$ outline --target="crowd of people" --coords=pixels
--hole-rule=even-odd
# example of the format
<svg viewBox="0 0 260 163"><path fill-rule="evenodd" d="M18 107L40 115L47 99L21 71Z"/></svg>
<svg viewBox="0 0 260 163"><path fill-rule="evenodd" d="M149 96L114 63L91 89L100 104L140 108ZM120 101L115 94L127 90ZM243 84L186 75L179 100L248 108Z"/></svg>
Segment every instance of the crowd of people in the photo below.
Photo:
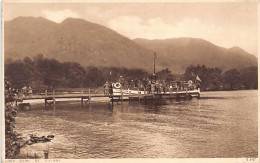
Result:
<svg viewBox="0 0 260 163"><path fill-rule="evenodd" d="M178 91L191 90L197 89L200 86L198 82L197 83L190 80L188 82L184 81L175 81L167 82L163 80L151 80L147 78L145 78L142 80L133 80L129 81L125 80L121 75L117 83L114 83L110 82L110 83L107 81L104 86L104 93L105 95L109 95L113 94L113 88L132 89L138 89L141 91L147 91L147 93L162 93ZM119 86L115 85L118 84L119 84Z"/></svg>
<svg viewBox="0 0 260 163"><path fill-rule="evenodd" d="M23 86L25 87L21 88L21 93L24 95L29 96L27 95L32 95L33 93L33 89L29 86L30 87Z"/></svg>

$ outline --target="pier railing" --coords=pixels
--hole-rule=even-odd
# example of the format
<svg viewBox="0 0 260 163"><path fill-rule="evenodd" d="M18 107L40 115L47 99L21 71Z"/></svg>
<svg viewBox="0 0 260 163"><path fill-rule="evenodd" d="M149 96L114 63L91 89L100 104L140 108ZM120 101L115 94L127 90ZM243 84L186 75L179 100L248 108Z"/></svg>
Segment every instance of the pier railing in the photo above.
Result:
<svg viewBox="0 0 260 163"><path fill-rule="evenodd" d="M56 95L69 94L84 94L89 93L89 89L91 93L96 93L94 94L98 93L102 94L103 92L103 90L99 88L67 88L69 89L63 88L56 88L58 89L50 90L49 90L34 92L30 95L52 95L54 90ZM28 95L30 94L25 94Z"/></svg>
<svg viewBox="0 0 260 163"><path fill-rule="evenodd" d="M43 99L45 102L45 106L50 105L51 105L55 106L56 100L56 99L61 98L68 98L81 99L81 105L83 106L84 101L90 103L92 97L106 97L110 98L112 103L116 100L120 100L121 101L126 100L130 100L135 99L139 101L142 99L144 100L151 99L155 99L170 98L168 99L177 98L175 99L183 98L192 99L193 96L200 98L200 90L190 90L186 89L185 91L181 91L173 92L174 91L166 92L155 92L149 93L145 91L142 91L142 94L139 88L138 92L134 94L128 93L123 93L122 89L120 89L121 91L116 93L110 94L104 94L104 92L95 90L88 88L88 90L84 89L86 90L81 89L81 91L73 92L66 91L56 92L56 89L51 92L46 90L44 93L40 94L32 94L25 96L23 96L19 102L21 102L24 100ZM17 99L16 104L16 106L18 101Z"/></svg>

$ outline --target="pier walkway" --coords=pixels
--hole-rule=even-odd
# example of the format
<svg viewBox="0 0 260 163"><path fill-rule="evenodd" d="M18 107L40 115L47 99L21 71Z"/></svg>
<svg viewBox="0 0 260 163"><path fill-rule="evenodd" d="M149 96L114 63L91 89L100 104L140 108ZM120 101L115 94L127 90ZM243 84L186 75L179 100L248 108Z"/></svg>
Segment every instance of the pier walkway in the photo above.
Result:
<svg viewBox="0 0 260 163"><path fill-rule="evenodd" d="M156 93L149 93L149 94L144 91L138 91L138 93L132 94L127 94L122 92L120 93L115 93L111 95L105 95L101 93L92 93L89 89L88 93L81 91L83 92L73 93L58 93L53 91L52 94L48 94L47 91L43 94L34 95L30 95L22 97L22 100L24 100L43 99L45 102L45 106L48 105L55 105L56 101L56 99L61 98L67 98L71 99L73 98L77 99L81 99L81 105L83 105L84 100L90 102L92 97L98 98L99 97L105 97L109 98L112 103L112 105L114 101L118 101L137 100L147 100L152 99L150 100L159 99L176 99L180 98L191 99L194 97L200 98L200 90L193 90L187 91L189 90L183 91L174 92Z"/></svg>

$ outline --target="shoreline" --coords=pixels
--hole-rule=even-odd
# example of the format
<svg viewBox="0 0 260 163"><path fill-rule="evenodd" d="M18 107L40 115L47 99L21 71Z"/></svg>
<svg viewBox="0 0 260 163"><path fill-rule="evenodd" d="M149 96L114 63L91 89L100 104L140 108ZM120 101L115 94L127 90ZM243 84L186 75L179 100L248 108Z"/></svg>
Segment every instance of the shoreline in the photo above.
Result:
<svg viewBox="0 0 260 163"><path fill-rule="evenodd" d="M258 89L246 89L244 90L223 90L207 91L201 91L202 96L205 93L223 92L242 91L258 91ZM91 102L110 102L110 101L109 97L92 97L91 100ZM40 104L44 103L44 100L40 99L34 99L30 100L22 100L24 101L20 103ZM71 98L59 98L55 100L57 101L55 102L64 102L62 101L71 102L75 102L79 101L79 103L81 99L79 98L69 99Z"/></svg>

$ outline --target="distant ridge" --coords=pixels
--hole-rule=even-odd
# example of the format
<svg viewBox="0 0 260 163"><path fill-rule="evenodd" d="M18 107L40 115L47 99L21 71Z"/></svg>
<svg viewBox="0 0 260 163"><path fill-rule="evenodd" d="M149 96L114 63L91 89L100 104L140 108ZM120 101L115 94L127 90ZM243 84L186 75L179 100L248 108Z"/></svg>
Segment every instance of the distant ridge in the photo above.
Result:
<svg viewBox="0 0 260 163"><path fill-rule="evenodd" d="M208 67L218 67L224 69L236 68L253 66L257 66L257 58L238 47L227 49L217 46L203 39L191 38L177 38L161 40L155 40L139 39L131 40L106 27L80 19L69 18L60 23L56 23L40 17L18 17L10 21L4 22L4 38L5 58L22 59L26 56L32 57L40 53L49 58L53 58L62 61L68 61L77 62L84 66L93 66L102 67L107 66L133 68L142 68L152 73L153 55L155 51L157 54L157 70L168 67L175 72L183 72L187 66L191 65L204 64Z"/></svg>
<svg viewBox="0 0 260 163"><path fill-rule="evenodd" d="M137 43L153 51L156 51L160 57L158 59L160 63L166 66L169 65L175 65L172 67L178 70L184 70L187 66L191 65L204 64L208 67L218 67L224 70L235 68L240 68L252 66L257 66L257 58L253 55L248 53L239 47L235 47L228 49L215 45L205 40L197 38L191 38L184 37L180 38L176 38L160 40L160 39L151 40L138 38L133 40Z"/></svg>

